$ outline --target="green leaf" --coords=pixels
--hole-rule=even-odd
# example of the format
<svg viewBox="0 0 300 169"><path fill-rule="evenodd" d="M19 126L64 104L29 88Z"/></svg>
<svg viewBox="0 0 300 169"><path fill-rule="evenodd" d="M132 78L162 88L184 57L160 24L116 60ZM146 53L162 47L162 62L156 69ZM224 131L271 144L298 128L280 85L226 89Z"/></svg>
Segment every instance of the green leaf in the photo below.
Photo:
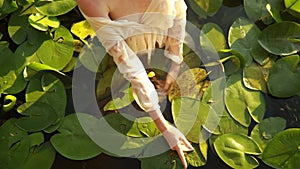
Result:
<svg viewBox="0 0 300 169"><path fill-rule="evenodd" d="M138 159L141 161L141 169L182 169L183 167L182 163L176 152L171 151L167 151L167 152L151 157L146 158L142 158Z"/></svg>
<svg viewBox="0 0 300 169"><path fill-rule="evenodd" d="M34 3L36 4L34 4L37 10L44 15L51 16L55 16L62 15L69 12L70 11L74 8L75 8L77 4L75 0L62 0L64 1L58 0L50 0L52 1L46 0L39 0Z"/></svg>
<svg viewBox="0 0 300 169"><path fill-rule="evenodd" d="M257 20L261 20L265 21L270 15L277 21L281 21L280 13L282 6L282 0L253 0L255 1L244 0L244 4L246 13L248 17L252 22L256 22Z"/></svg>
<svg viewBox="0 0 300 169"><path fill-rule="evenodd" d="M262 155L262 161L272 167L277 168L292 169L297 168L300 166L300 162L299 158L300 154L300 139L299 141L300 135L300 129L298 128L292 128L283 131L274 136L274 138L269 142L264 151Z"/></svg>
<svg viewBox="0 0 300 169"><path fill-rule="evenodd" d="M206 23L202 28L201 30L208 39L209 40L209 44L205 41L202 40L206 38L201 38L202 33L201 35L200 33L200 39L201 47L205 48L209 48L209 46L213 45L216 51L218 51L227 47L227 43L224 35L222 30L217 24L213 23Z"/></svg>
<svg viewBox="0 0 300 169"><path fill-rule="evenodd" d="M200 100L200 92L202 92L201 90L204 84L203 80L208 76L208 74L205 69L198 68L195 68L187 70L181 74L180 75L176 80L176 83L173 83L170 89L169 95L169 100L171 101L176 98L181 97L186 97L198 99Z"/></svg>
<svg viewBox="0 0 300 169"><path fill-rule="evenodd" d="M262 57L259 55L267 56L267 52L261 47L258 44L257 39L260 32L259 28L253 23L251 23L248 19L241 17L236 20L235 21L230 28L229 33L228 42L231 49L240 53L245 57L247 66L251 64L253 59L253 57Z"/></svg>
<svg viewBox="0 0 300 169"><path fill-rule="evenodd" d="M218 12L222 5L223 0L213 0L215 1L207 0L189 0L191 7L194 11L195 12L200 16L204 18L206 18L208 16L212 16L216 14Z"/></svg>
<svg viewBox="0 0 300 169"><path fill-rule="evenodd" d="M194 52L192 52L184 56L183 60L184 64L186 64L189 69L198 68L200 67L202 62L198 55Z"/></svg>
<svg viewBox="0 0 300 169"><path fill-rule="evenodd" d="M286 120L282 118L278 117L269 117L271 118L264 119L261 123L256 125L253 129L251 133L251 138L253 138L256 142L262 151L263 151L268 143L272 140L275 135L285 129L286 125Z"/></svg>
<svg viewBox="0 0 300 169"><path fill-rule="evenodd" d="M15 121L18 119L12 118L11 118L3 124L0 128L0 150L1 148L0 155L0 168L11 169L21 168L25 161L29 153L30 143L27 133L16 126L15 125Z"/></svg>
<svg viewBox="0 0 300 169"><path fill-rule="evenodd" d="M52 75L48 73L44 73L40 76L36 76L31 79L28 85L25 96L26 102L42 102L52 106L52 107L55 111L57 114L57 122L52 125L48 128L45 131L50 133L54 131L58 128L62 121L65 114L66 102L66 94L65 89L62 83L59 79Z"/></svg>
<svg viewBox="0 0 300 169"><path fill-rule="evenodd" d="M42 63L46 64L58 70L62 69L68 64L72 57L74 49L73 43L73 39L72 35L66 27L60 26L55 32L53 39L52 38L44 41L40 48L38 49L37 54Z"/></svg>
<svg viewBox="0 0 300 169"><path fill-rule="evenodd" d="M17 2L14 0L0 0L0 19L1 19L6 16L6 15L11 13L17 10L18 8Z"/></svg>
<svg viewBox="0 0 300 169"><path fill-rule="evenodd" d="M42 15L38 13L34 13L36 14L31 14L28 19L29 22L31 26L32 26L38 30L43 31L47 31L48 29L48 27L58 28L60 26L60 22L57 18L52 16L48 16Z"/></svg>
<svg viewBox="0 0 300 169"><path fill-rule="evenodd" d="M124 135L126 135L133 125L134 122L125 117L121 114L117 113L119 114L114 114L105 116L104 118L111 127L118 132Z"/></svg>
<svg viewBox="0 0 300 169"><path fill-rule="evenodd" d="M203 147L203 146L200 148L200 145L194 144L191 145L194 147L194 151L190 152L187 152L186 159L188 163L189 164L194 167L200 167L206 164L207 160L207 156L205 156L200 152L205 151L207 151L207 147L206 148L205 150L200 149ZM207 146L207 145L206 142L204 142L206 145Z"/></svg>
<svg viewBox="0 0 300 169"><path fill-rule="evenodd" d="M98 99L102 99L110 95L111 94L112 86L114 91L112 92L117 92L122 91L122 86L124 89L124 85L126 88L127 86L123 83L127 81L122 77L122 74L117 71L115 66L111 66L105 71L99 79L97 85L96 94ZM114 80L114 82L112 85L112 80ZM121 90L118 90L119 89Z"/></svg>
<svg viewBox="0 0 300 169"><path fill-rule="evenodd" d="M11 71L5 75L1 75L0 78L0 95L6 90L13 86L14 82L16 81L17 77L15 73L16 72Z"/></svg>
<svg viewBox="0 0 300 169"><path fill-rule="evenodd" d="M32 103L28 102L18 107L17 111L21 114L25 116L20 118L16 121L16 125L22 129L29 132L34 132L43 130L50 126L52 124L56 122L57 118L56 112L55 111L49 104L40 102L36 102Z"/></svg>
<svg viewBox="0 0 300 169"><path fill-rule="evenodd" d="M266 5L266 9L267 9L269 13L272 17L277 23L282 22L281 14L282 4L281 6L282 0L278 0L276 1L272 1L268 4ZM270 3L274 2L277 4L272 4Z"/></svg>
<svg viewBox="0 0 300 169"><path fill-rule="evenodd" d="M37 146L41 145L45 141L44 136L42 132L36 132L34 133L33 133L29 135L30 142L30 146L31 148Z"/></svg>
<svg viewBox="0 0 300 169"><path fill-rule="evenodd" d="M136 119L135 123L137 123L137 128L138 126L139 131L148 137L154 137L160 134L160 132L157 127L152 118L148 117L142 117L144 118L140 118Z"/></svg>
<svg viewBox="0 0 300 169"><path fill-rule="evenodd" d="M300 72L300 65L299 67L300 60L299 55L292 55L280 59L276 62L275 63L270 70L268 81L268 85L270 93L274 96L279 97L288 97L300 94L300 88L299 90L300 82L300 78L299 80Z"/></svg>
<svg viewBox="0 0 300 169"><path fill-rule="evenodd" d="M299 39L300 29L300 24L299 24L295 22L288 21L284 21L279 23L273 24L264 29L261 33L258 38L258 41L263 48L269 52L276 55L290 55L296 53L300 51Z"/></svg>
<svg viewBox="0 0 300 169"><path fill-rule="evenodd" d="M20 45L18 47L15 52L15 55L25 57L26 59L26 63L29 64L33 62L41 63L36 53L41 44L37 43L32 43L28 40L26 41ZM44 34L43 34L39 37L34 37L38 39L43 39L43 36Z"/></svg>
<svg viewBox="0 0 300 169"><path fill-rule="evenodd" d="M179 98L173 99L172 104L172 111L174 122L177 128L185 135L186 135L187 139L195 143L199 143L199 142L201 135L201 129L202 125L204 125L204 127L208 120L209 121L208 117L211 118L216 117L216 114L212 108L207 104L198 100L190 98L181 97ZM210 114L210 116L207 115Z"/></svg>
<svg viewBox="0 0 300 169"><path fill-rule="evenodd" d="M93 39L85 44L80 52L79 59L81 63L82 63L84 67L93 72L98 72L98 71L102 72L106 69L108 60L111 56L108 55L105 49L102 45L96 38Z"/></svg>
<svg viewBox="0 0 300 169"><path fill-rule="evenodd" d="M58 130L59 133L52 136L50 140L55 149L62 155L67 158L74 160L84 160L89 159L98 155L101 153L99 146L93 142L83 129L81 126L82 121L88 122L92 125L97 123L98 122L97 118L87 114L78 113L74 113L65 117L63 122ZM80 121L79 123L78 119L79 117ZM68 146L65 146L67 142Z"/></svg>
<svg viewBox="0 0 300 169"><path fill-rule="evenodd" d="M234 56L229 56L228 58L224 58L220 61L222 62L227 60L230 59L234 58L232 61L236 68L234 69L238 70L241 66L241 68L244 68L246 64L246 57L237 51L230 49L225 49L218 51L224 53L229 53L233 55ZM236 57L240 60L238 62L235 58Z"/></svg>
<svg viewBox="0 0 300 169"><path fill-rule="evenodd" d="M257 91L253 91L248 89L243 85L240 74L237 73L230 76L227 81L227 87L225 91L225 95L226 99L225 101L226 107L232 117L245 127L249 126L251 121L251 117L258 123L263 119L266 107L265 106L265 102L263 97L261 93Z"/></svg>
<svg viewBox="0 0 300 169"><path fill-rule="evenodd" d="M240 68L242 64L239 58L240 57L238 57L234 55L230 55L230 56L223 58L220 60L223 65L225 70L225 74L228 76L238 71Z"/></svg>
<svg viewBox="0 0 300 169"><path fill-rule="evenodd" d="M258 90L264 92L264 93L268 93L267 88L266 78L267 76L265 72L263 67L259 65L254 62L252 64L247 67L246 66L243 70L243 82L247 88L254 90Z"/></svg>
<svg viewBox="0 0 300 169"><path fill-rule="evenodd" d="M81 21L73 24L71 28L71 32L75 35L81 39L79 40L85 41L87 37L88 38L92 38L95 37L96 34L95 33L91 26L88 22L89 21L83 20L85 21Z"/></svg>
<svg viewBox="0 0 300 169"><path fill-rule="evenodd" d="M53 163L55 159L56 152L50 142L47 142L37 147L33 147L25 163L22 168L23 169L41 169L39 168L47 169L51 169Z"/></svg>
<svg viewBox="0 0 300 169"><path fill-rule="evenodd" d="M6 43L1 43L0 46L1 53L0 54L0 68L1 66L0 73L0 93L1 93L9 89L14 86L17 81L18 77L22 75L22 71L25 66L25 58L21 56L14 55L12 51L8 48L8 44ZM12 94L14 94L13 91Z"/></svg>
<svg viewBox="0 0 300 169"><path fill-rule="evenodd" d="M233 168L254 168L258 166L259 164L257 160L252 156L261 154L261 152L259 148L255 142L251 138L241 134L231 133L232 134L227 134L220 136L216 139L214 143L214 147L219 157L228 165Z"/></svg>
<svg viewBox="0 0 300 169"><path fill-rule="evenodd" d="M244 126L239 123L234 119L231 116L228 111L224 110L223 114L222 115L217 128L219 132L218 134L236 133L247 135L248 133L248 128Z"/></svg>
<svg viewBox="0 0 300 169"><path fill-rule="evenodd" d="M9 20L8 27L8 32L10 37L13 41L14 43L19 44L20 44L26 40L28 36L31 32L33 29L30 25L28 21L28 16L30 15L21 15L17 13L13 13Z"/></svg>
<svg viewBox="0 0 300 169"><path fill-rule="evenodd" d="M285 6L288 10L288 12L295 16L299 18L300 16L300 1L298 0L284 0Z"/></svg>
<svg viewBox="0 0 300 169"><path fill-rule="evenodd" d="M109 155L117 157L124 156L139 156L142 152L149 153L143 150L146 145L154 139L152 138L140 138L145 136L140 132L140 130L138 127L138 123L136 122L136 118L127 114L116 113L112 113L100 118L99 122L93 126L87 121L85 123L80 120L83 125L86 131L90 131L89 136L99 145L103 148L102 152ZM154 148L150 146L150 152ZM149 134L153 133L151 129L151 133L147 133ZM89 125L91 127L85 127ZM157 150L157 146L155 149Z"/></svg>
<svg viewBox="0 0 300 169"><path fill-rule="evenodd" d="M115 98L106 104L103 109L104 111L113 110L117 110L125 107L131 104L134 100L134 98L132 92L132 88L130 87L126 89L119 93L123 95L122 96L117 98Z"/></svg>
<svg viewBox="0 0 300 169"><path fill-rule="evenodd" d="M39 72L37 71L42 71L47 70L57 72L57 73L62 75L65 76L66 76L65 74L52 67L48 66L49 65L33 62L29 64L28 63L27 67L33 70Z"/></svg>

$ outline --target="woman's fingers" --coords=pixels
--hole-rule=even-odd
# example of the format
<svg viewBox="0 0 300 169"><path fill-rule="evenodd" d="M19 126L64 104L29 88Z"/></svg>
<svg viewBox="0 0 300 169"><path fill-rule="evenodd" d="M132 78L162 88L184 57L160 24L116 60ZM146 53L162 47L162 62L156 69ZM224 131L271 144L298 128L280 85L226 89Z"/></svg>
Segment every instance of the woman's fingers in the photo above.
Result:
<svg viewBox="0 0 300 169"><path fill-rule="evenodd" d="M194 149L190 142L185 138L184 137L182 141L181 141L184 145L185 150L183 151L193 151Z"/></svg>
<svg viewBox="0 0 300 169"><path fill-rule="evenodd" d="M186 161L185 158L184 151L182 150L180 145L177 145L173 148L177 151L179 158L180 158L182 163L184 167L184 169L187 169L187 165L188 166Z"/></svg>

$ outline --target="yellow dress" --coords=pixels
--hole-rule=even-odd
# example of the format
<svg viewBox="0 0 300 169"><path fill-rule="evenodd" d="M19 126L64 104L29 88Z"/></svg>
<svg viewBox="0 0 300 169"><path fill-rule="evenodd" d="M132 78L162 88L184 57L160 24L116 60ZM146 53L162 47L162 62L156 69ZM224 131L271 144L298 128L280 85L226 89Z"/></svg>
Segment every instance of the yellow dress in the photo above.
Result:
<svg viewBox="0 0 300 169"><path fill-rule="evenodd" d="M112 20L101 17L90 17L83 14L86 19L94 29L99 40L109 54L113 57L115 62L118 66L119 71L123 74L125 78L131 82L136 100L145 111L150 111L159 108L158 104L157 95L153 86L145 74L145 70L137 55L141 53L147 53L149 64L153 49L158 48L164 48L164 55L168 58L177 63L181 63L183 59L182 56L182 45L185 37L186 11L187 7L184 0L152 0L145 12L133 15L125 16L116 20Z"/></svg>

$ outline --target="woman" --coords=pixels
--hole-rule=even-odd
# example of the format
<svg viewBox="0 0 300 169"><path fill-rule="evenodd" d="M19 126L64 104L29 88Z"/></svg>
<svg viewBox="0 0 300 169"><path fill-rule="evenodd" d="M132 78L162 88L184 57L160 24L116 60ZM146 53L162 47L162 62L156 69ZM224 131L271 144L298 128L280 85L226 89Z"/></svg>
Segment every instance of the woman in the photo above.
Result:
<svg viewBox="0 0 300 169"><path fill-rule="evenodd" d="M160 94L167 94L172 84L177 77L182 59L182 47L185 29L186 6L183 0L77 0L78 5L86 19L91 25L95 31L98 38L109 54L111 55L119 70L127 80L131 83L135 99L139 106L150 115L168 143L171 149L176 150L183 164L184 168L187 168L187 163L184 155L184 151L191 151L194 149L182 133L178 129L167 123L161 112L158 102L158 95L153 84L152 84L147 75L143 64L137 55L143 53L148 54L148 61L150 61L153 49L158 48L164 48L164 55L172 61L164 84L160 88Z"/></svg>

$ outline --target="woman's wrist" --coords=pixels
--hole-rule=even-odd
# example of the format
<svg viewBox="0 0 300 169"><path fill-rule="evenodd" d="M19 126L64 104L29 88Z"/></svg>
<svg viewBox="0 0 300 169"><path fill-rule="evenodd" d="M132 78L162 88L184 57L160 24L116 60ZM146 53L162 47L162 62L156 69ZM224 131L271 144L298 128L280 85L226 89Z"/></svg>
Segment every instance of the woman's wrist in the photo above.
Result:
<svg viewBox="0 0 300 169"><path fill-rule="evenodd" d="M164 131L168 130L169 126L169 124L167 120L165 119L163 115L159 116L158 118L154 119L153 118L154 122L161 133L166 132Z"/></svg>

